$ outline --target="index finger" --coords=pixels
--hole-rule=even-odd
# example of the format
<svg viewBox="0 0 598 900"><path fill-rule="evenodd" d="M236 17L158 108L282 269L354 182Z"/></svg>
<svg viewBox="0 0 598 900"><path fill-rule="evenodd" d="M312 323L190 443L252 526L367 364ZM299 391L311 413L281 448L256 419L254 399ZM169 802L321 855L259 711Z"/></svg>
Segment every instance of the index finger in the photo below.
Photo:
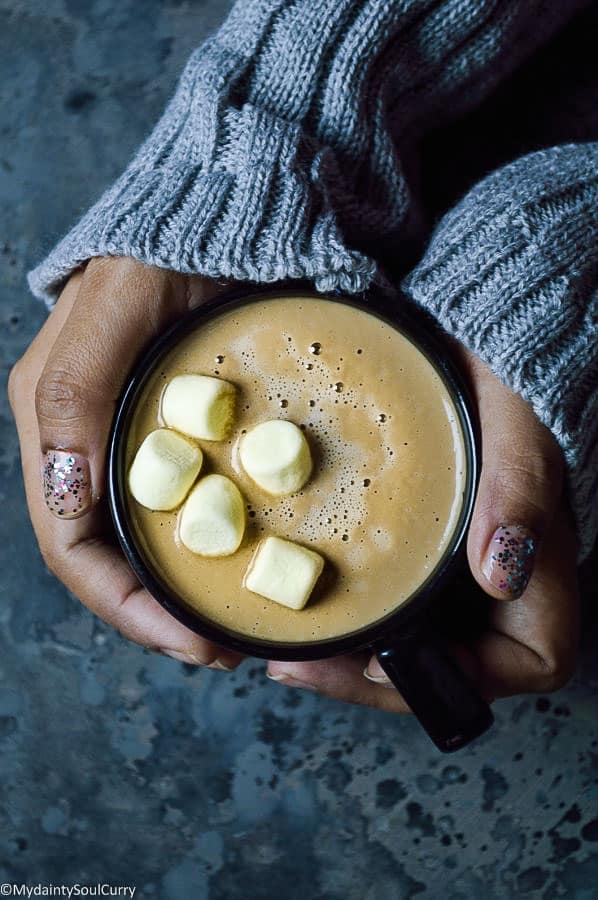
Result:
<svg viewBox="0 0 598 900"><path fill-rule="evenodd" d="M576 546L575 533L570 512L564 496L546 535L538 556L533 577L521 599L508 604L497 601L491 601L489 628L472 647L479 667L479 676L487 692L495 697L527 692L550 692L563 686L570 678L574 670L579 640L579 600L576 567Z"/></svg>

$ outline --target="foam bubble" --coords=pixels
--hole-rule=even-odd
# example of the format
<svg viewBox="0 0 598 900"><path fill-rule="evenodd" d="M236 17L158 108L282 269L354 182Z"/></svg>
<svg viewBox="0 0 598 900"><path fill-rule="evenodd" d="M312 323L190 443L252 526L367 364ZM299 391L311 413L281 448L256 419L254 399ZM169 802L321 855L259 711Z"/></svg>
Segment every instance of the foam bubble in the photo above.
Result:
<svg viewBox="0 0 598 900"><path fill-rule="evenodd" d="M370 529L369 535L372 542L378 549L384 552L387 552L391 550L393 545L392 537L389 531L385 529Z"/></svg>
<svg viewBox="0 0 598 900"><path fill-rule="evenodd" d="M304 500L306 493L300 492L301 501L298 505L296 496L278 499L268 511L256 509L255 525L267 522L268 528L288 533L289 522L293 518L293 533L298 539L316 543L327 540L346 544L348 551L367 515L370 478L356 477L358 472L371 465L371 449L358 440L352 441L345 439L348 412L330 404L330 399L318 407L317 398L330 398L330 390L343 394L343 405L352 406L364 419L364 425L375 406L370 395L363 391L363 381L356 385L335 380L333 372L321 355L322 345L315 340L309 347L313 362L305 360L305 348L297 346L292 336L287 334L283 350L287 360L283 374L265 371L255 347L260 347L260 329L256 328L237 336L232 342L228 352L234 354L248 377L253 379L261 399L274 405L277 412L284 409L291 420L296 422L308 436L316 457L316 471L313 481L306 488L313 502L308 507ZM393 462L382 437L375 447L376 470L381 473ZM318 488L318 470L332 478L332 489L329 480L323 493ZM363 434L376 439L378 432L366 432L364 427ZM233 452L233 467L237 469L236 452ZM290 360L295 371L289 373L288 366ZM307 371L311 372L308 379L301 377Z"/></svg>

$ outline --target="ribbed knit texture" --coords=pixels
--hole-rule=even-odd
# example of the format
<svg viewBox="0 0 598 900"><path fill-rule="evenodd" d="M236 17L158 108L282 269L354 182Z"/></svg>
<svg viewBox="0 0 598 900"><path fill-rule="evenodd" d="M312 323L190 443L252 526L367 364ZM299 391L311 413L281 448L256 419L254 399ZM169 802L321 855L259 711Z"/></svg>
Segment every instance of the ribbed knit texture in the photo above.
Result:
<svg viewBox="0 0 598 900"><path fill-rule="evenodd" d="M564 146L528 155L482 180L440 223L421 262L403 284L406 293L432 313L445 328L485 361L504 382L530 402L539 418L550 428L564 451L573 507L582 544L581 555L589 553L598 528L598 143Z"/></svg>
<svg viewBox="0 0 598 900"><path fill-rule="evenodd" d="M393 0L240 0L219 31L193 54L165 113L122 176L29 277L34 293L51 303L71 271L93 255L124 255L183 272L263 282L292 278L311 279L320 290L362 291L379 275L374 255L382 245L400 248L421 228L417 205L402 165L423 132L478 103L502 78L584 4L584 0ZM532 404L565 449L584 553L597 533L590 471L595 473L596 365L596 209L591 176L596 169L596 146L587 145L538 154L487 179L441 224L423 261L406 283L406 290Z"/></svg>

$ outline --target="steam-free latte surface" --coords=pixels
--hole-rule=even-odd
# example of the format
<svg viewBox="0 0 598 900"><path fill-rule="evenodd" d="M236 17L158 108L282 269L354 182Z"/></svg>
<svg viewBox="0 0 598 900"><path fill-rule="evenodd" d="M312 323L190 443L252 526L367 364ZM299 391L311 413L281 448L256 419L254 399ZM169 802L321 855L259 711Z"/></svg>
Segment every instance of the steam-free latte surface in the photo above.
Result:
<svg viewBox="0 0 598 900"><path fill-rule="evenodd" d="M178 538L179 510L155 513L128 497L129 514L136 538L164 582L190 607L228 630L256 638L290 642L305 642L341 636L366 626L391 612L412 594L436 566L447 547L461 511L465 479L463 438L449 392L425 356L404 336L376 316L348 305L320 298L271 296L224 312L184 337L160 364L146 386L134 413L126 449L127 469L144 438L161 423L160 399L168 382L180 374L216 375L234 384L238 392L234 424L227 441L198 441L205 456L201 477L213 472L232 478L245 497L248 518L244 540L235 555L221 558L203 558L189 551ZM277 418L290 420L303 429L314 461L312 476L302 490L292 496L272 497L251 480L240 465L238 447L242 435L258 423ZM306 607L298 612L267 600L243 587L243 577L260 540L272 535L301 543L323 555L326 566Z"/></svg>

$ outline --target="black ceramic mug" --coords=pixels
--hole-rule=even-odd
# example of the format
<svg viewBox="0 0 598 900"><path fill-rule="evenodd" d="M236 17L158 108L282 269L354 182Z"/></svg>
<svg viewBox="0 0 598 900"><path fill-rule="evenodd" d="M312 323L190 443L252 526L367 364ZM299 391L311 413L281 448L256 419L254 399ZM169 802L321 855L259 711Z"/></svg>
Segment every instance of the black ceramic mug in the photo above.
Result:
<svg viewBox="0 0 598 900"><path fill-rule="evenodd" d="M477 693L473 684L449 654L436 623L439 606L451 604L455 578L463 573L465 540L472 513L479 471L479 453L476 420L465 386L441 339L434 332L434 327L406 302L390 301L373 293L353 297L314 295L313 289L275 286L277 297L308 296L349 304L374 315L403 334L429 360L450 393L463 436L466 465L465 489L460 516L448 545L436 567L410 597L383 618L351 634L305 643L276 642L247 636L226 629L187 607L155 569L132 528L127 510L126 467L126 438L139 396L167 353L185 336L228 309L267 297L268 292L257 288L229 293L191 312L168 330L146 353L136 365L116 411L110 440L108 472L109 502L117 534L125 555L141 583L169 613L195 632L213 642L246 655L275 660L314 660L366 649L372 651L437 747L444 752L456 751L486 731L494 720L489 706Z"/></svg>

